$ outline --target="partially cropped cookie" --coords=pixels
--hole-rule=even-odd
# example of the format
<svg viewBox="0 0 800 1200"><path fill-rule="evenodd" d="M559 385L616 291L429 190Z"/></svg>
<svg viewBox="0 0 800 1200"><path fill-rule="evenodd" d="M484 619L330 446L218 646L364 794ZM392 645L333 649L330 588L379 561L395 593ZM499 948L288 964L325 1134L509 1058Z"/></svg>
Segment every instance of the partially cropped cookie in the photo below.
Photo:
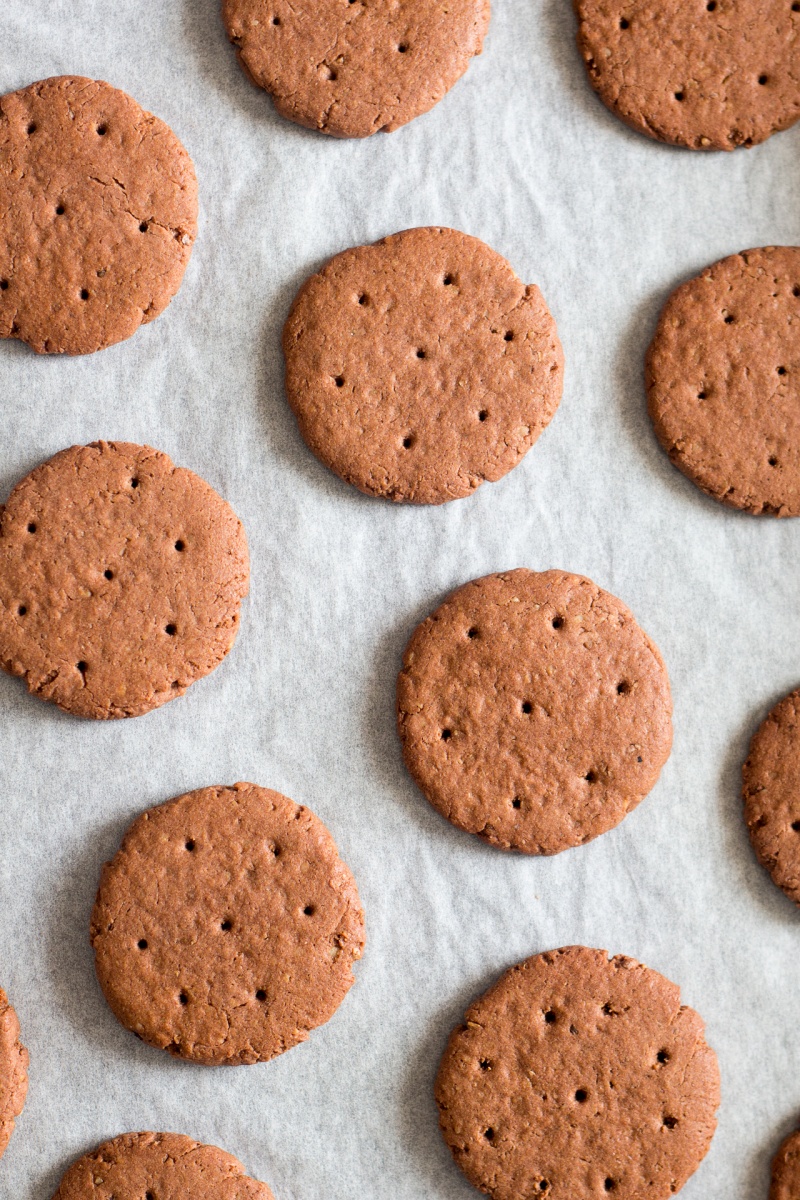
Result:
<svg viewBox="0 0 800 1200"><path fill-rule="evenodd" d="M490 0L460 0L456 5L443 5L431 0L348 0L317 0L309 9L284 0L222 0L223 19L243 69L253 83L271 93L278 113L304 126L340 137L364 137L379 131L392 131L433 107L465 72L473 56L480 54L490 19Z"/></svg>
<svg viewBox="0 0 800 1200"><path fill-rule="evenodd" d="M98 442L65 450L35 469L15 487L0 514L0 667L23 678L31 692L75 715L98 718L138 716L184 693L191 683L211 672L231 649L238 630L240 604L248 589L249 567L244 529L230 506L204 481L151 447L125 443Z"/></svg>
<svg viewBox="0 0 800 1200"><path fill-rule="evenodd" d="M176 1056L206 1064L247 1064L270 1060L307 1038L309 1032L331 1018L354 981L352 967L364 948L364 923L356 886L327 829L310 810L269 789L242 782L232 787L210 787L189 793L142 814L129 829L115 858L104 867L90 926L98 978L110 1006L120 1022L145 1041Z"/></svg>
<svg viewBox="0 0 800 1200"><path fill-rule="evenodd" d="M777 885L800 905L800 691L794 691L776 704L753 737L743 769L743 792L745 807L745 818L756 855Z"/></svg>
<svg viewBox="0 0 800 1200"><path fill-rule="evenodd" d="M646 377L649 410L658 438L674 464L706 493L728 505L758 514L793 516L800 515L800 247L769 247L741 252L717 262L673 291L663 310L647 356Z"/></svg>
<svg viewBox="0 0 800 1200"><path fill-rule="evenodd" d="M519 569L474 580L455 591L415 630L406 649L397 686L398 728L407 768L431 804L453 824L497 846L533 854L552 854L588 841L618 824L653 787L672 746L671 697L666 669L657 648L622 602L584 577L556 570L541 573Z"/></svg>
<svg viewBox="0 0 800 1200"><path fill-rule="evenodd" d="M679 988L658 973L623 955L610 958L605 951L573 946L534 956L512 968L466 1011L464 1023L453 1031L439 1068L435 1089L442 1133L459 1167L474 1185L499 1200L542 1195L551 1200L591 1200L610 1195L616 1200L666 1200L683 1186L705 1156L715 1130L720 1095L717 1059L704 1040L704 1023L693 1009L681 1005Z"/></svg>
<svg viewBox="0 0 800 1200"><path fill-rule="evenodd" d="M769 1200L796 1200L800 1194L800 1131L795 1131L784 1140L772 1161L772 1176Z"/></svg>
<svg viewBox="0 0 800 1200"><path fill-rule="evenodd" d="M27 1073L29 1060L27 1051L20 1042L20 1027L16 1013L9 1003L5 992L0 987L0 1158L5 1151L15 1126L15 1120L21 1113L26 1099L28 1078Z"/></svg>
<svg viewBox="0 0 800 1200"><path fill-rule="evenodd" d="M20 338L40 353L88 354L129 337L143 324L158 316L176 293L189 260L197 226L197 183L191 159L169 126L143 109L130 96L103 81L60 75L0 97L0 337Z"/></svg>
<svg viewBox="0 0 800 1200"><path fill-rule="evenodd" d="M200 1144L181 1134L142 1132L122 1135L100 1145L97 1149L77 1160L64 1175L52 1200L273 1200L273 1194L267 1186L246 1175L244 1166L233 1156L214 1146Z"/></svg>
<svg viewBox="0 0 800 1200"><path fill-rule="evenodd" d="M603 102L630 127L660 141L691 148L732 150L739 146L750 146L793 124L800 116L800 75L796 69L800 51L800 4L791 0L669 0L657 4L648 0L573 0L579 21L578 42L591 82Z"/></svg>
<svg viewBox="0 0 800 1200"><path fill-rule="evenodd" d="M287 396L306 442L326 466L366 494L422 504L436 504L471 494L482 482L499 480L522 459L554 415L562 393L563 357L554 322L536 285L524 286L504 258L476 238L445 228L415 228L339 254L304 284L293 305L283 332Z"/></svg>

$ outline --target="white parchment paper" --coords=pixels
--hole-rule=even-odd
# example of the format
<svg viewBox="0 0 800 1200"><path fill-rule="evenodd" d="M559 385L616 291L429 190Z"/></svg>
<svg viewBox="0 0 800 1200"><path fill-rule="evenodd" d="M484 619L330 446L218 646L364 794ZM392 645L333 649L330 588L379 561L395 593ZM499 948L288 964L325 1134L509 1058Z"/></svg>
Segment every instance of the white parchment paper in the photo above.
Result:
<svg viewBox="0 0 800 1200"><path fill-rule="evenodd" d="M141 719L108 723L78 721L28 696L19 681L0 676L0 980L18 1011L31 1057L29 1100L0 1168L2 1200L49 1200L67 1163L104 1139L130 1129L174 1130L229 1149L282 1200L467 1200L474 1195L439 1137L431 1083L448 1033L467 1003L518 958L573 941L633 955L675 980L704 1018L722 1067L723 1103L711 1153L684 1191L687 1200L763 1200L770 1156L800 1115L800 915L755 862L740 813L739 772L749 737L775 699L800 682L800 522L748 518L708 500L673 469L657 445L646 415L641 363L661 304L675 284L721 256L754 245L800 242L800 125L747 152L698 154L657 145L625 129L590 92L574 43L575 24L567 0L496 0L485 52L440 106L397 133L341 143L287 124L241 74L220 22L217 0L3 0L0 13L0 92L61 72L105 78L173 126L196 162L202 207L199 239L181 291L164 316L125 343L85 359L39 359L20 343L0 343L0 497L32 467L64 446L103 437L151 443L202 475L232 503L248 530L253 580L237 645L220 669L180 699ZM520 565L581 571L623 598L664 652L675 699L675 749L654 792L620 827L586 847L541 860L503 854L452 828L432 811L404 772L394 728L394 679L411 628L455 586L483 573ZM115 1022L96 985L86 929L100 868L137 812L190 788L240 779L271 786L312 807L328 825L356 876L367 915L368 947L355 986L334 1019L298 1048L264 1067L196 1068L142 1045ZM328 473L303 445L283 397L279 332L296 287L332 253L408 226L446 223L483 238L542 290L558 322L567 360L565 396L553 423L518 470L466 500L423 510L366 499Z"/></svg>

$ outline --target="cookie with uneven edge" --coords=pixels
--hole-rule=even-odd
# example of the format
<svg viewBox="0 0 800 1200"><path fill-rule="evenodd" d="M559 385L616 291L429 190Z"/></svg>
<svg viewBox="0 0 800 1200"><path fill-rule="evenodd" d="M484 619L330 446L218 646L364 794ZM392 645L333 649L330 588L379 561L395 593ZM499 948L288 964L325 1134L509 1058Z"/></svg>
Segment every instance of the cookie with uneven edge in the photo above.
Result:
<svg viewBox="0 0 800 1200"><path fill-rule="evenodd" d="M452 6L436 4L431 0L377 0L318 0L308 10L284 0L222 0L223 19L241 65L251 82L271 93L277 112L300 125L339 137L365 137L379 131L393 131L434 106L466 71L473 56L480 54L490 19L490 0L463 0Z"/></svg>
<svg viewBox="0 0 800 1200"><path fill-rule="evenodd" d="M533 854L553 854L588 841L618 824L653 787L672 746L671 697L667 672L658 650L622 602L584 577L556 570L541 573L519 569L477 579L456 590L416 629L406 648L397 686L398 729L407 768L431 804L454 825L502 848Z"/></svg>
<svg viewBox="0 0 800 1200"><path fill-rule="evenodd" d="M308 1037L308 1033L331 1018L354 982L352 967L364 948L364 921L355 883L324 824L308 809L269 789L242 782L232 787L211 787L188 793L142 814L130 827L115 858L104 867L90 926L98 978L110 1007L121 1023L149 1044L202 1064L249 1064L270 1060Z"/></svg>
<svg viewBox="0 0 800 1200"><path fill-rule="evenodd" d="M21 339L39 353L89 354L130 337L143 324L159 316L177 291L190 257L197 226L197 183L191 159L169 126L140 107L131 97L103 81L60 75L0 97L0 337Z"/></svg>
<svg viewBox="0 0 800 1200"><path fill-rule="evenodd" d="M741 252L717 262L675 290L664 307L645 362L648 405L657 436L673 463L704 492L728 505L754 513L783 517L800 515L800 247L769 247Z"/></svg>
<svg viewBox="0 0 800 1200"><path fill-rule="evenodd" d="M795 1131L784 1140L772 1161L772 1173L769 1200L796 1200L800 1193L800 1131Z"/></svg>
<svg viewBox="0 0 800 1200"><path fill-rule="evenodd" d="M704 1024L696 1012L680 1003L680 989L660 974L623 955L610 958L605 951L574 945L534 956L510 969L466 1011L464 1023L453 1031L440 1065L435 1090L442 1134L457 1163L472 1184L499 1200L543 1195L550 1200L593 1200L609 1194L617 1200L665 1200L681 1188L703 1160L716 1127L715 1113L720 1103L718 1061L704 1039Z"/></svg>
<svg viewBox="0 0 800 1200"><path fill-rule="evenodd" d="M16 486L0 513L0 667L24 679L30 692L75 715L100 719L139 716L184 693L191 684L213 670L231 649L238 630L240 604L248 589L249 569L245 531L232 509L204 480L151 447L125 443L98 442L65 450L35 469Z"/></svg>
<svg viewBox="0 0 800 1200"><path fill-rule="evenodd" d="M776 704L752 738L747 759L743 768L743 793L745 808L745 818L753 847L759 860L775 882L791 899L800 905L800 691L794 691Z"/></svg>
<svg viewBox="0 0 800 1200"><path fill-rule="evenodd" d="M560 399L563 379L563 357L554 322L536 285L523 286L506 260L478 239L445 228L416 228L340 253L305 283L294 302L283 332L287 396L307 445L327 467L368 495L421 504L436 504L469 495L485 480L496 481L518 464L553 417Z"/></svg>
<svg viewBox="0 0 800 1200"><path fill-rule="evenodd" d="M21 1043L19 1021L13 1008L9 1003L5 992L0 987L0 1158L5 1151L15 1126L15 1119L22 1113L27 1093L27 1073L29 1061L28 1053Z"/></svg>
<svg viewBox="0 0 800 1200"><path fill-rule="evenodd" d="M790 127L800 116L800 73L796 70L800 51L800 0L667 0L655 4L648 0L573 0L579 22L578 43L593 87L608 108L635 130L657 140L687 148L729 150L762 142L774 132Z"/></svg>
<svg viewBox="0 0 800 1200"><path fill-rule="evenodd" d="M141 1132L124 1134L104 1143L72 1164L63 1177L52 1200L190 1200L275 1200L268 1186L247 1176L243 1165L232 1155L214 1146L200 1144L181 1134Z"/></svg>

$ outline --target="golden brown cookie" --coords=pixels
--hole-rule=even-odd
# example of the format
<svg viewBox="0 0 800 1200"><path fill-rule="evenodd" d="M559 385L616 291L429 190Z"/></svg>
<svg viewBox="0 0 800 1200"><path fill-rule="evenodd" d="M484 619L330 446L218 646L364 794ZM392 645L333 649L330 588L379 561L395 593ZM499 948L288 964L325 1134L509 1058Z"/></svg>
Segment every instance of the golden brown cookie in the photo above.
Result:
<svg viewBox="0 0 800 1200"><path fill-rule="evenodd" d="M422 504L435 504L471 494L484 480L498 481L522 459L554 415L562 392L563 356L553 320L536 285L524 286L504 259L478 239L444 228L415 228L339 254L304 284L292 307L283 335L287 396L308 446L331 470L369 495Z"/></svg>
<svg viewBox="0 0 800 1200"><path fill-rule="evenodd" d="M603 102L629 126L657 140L689 148L732 150L741 145L750 146L793 124L800 116L800 0L634 0L573 0L579 22L578 42L591 82Z"/></svg>
<svg viewBox="0 0 800 1200"><path fill-rule="evenodd" d="M772 1176L769 1200L796 1200L800 1195L800 1131L795 1131L784 1140L772 1161Z"/></svg>
<svg viewBox="0 0 800 1200"><path fill-rule="evenodd" d="M746 251L721 260L675 290L666 303L647 356L646 377L649 410L658 438L674 464L707 494L731 506L759 514L794 516L800 514L800 247L769 247Z"/></svg>
<svg viewBox="0 0 800 1200"><path fill-rule="evenodd" d="M90 926L99 982L117 1019L143 1040L174 1055L205 1064L248 1064L269 1060L307 1038L308 1032L332 1018L354 981L352 965L361 955L364 943L363 915L354 881L325 826L310 810L271 790L242 782L234 786L202 788L145 812L131 825L114 860L104 867Z"/></svg>
<svg viewBox="0 0 800 1200"><path fill-rule="evenodd" d="M200 1144L181 1134L142 1132L125 1134L106 1142L74 1163L62 1178L53 1200L273 1200L273 1195L267 1185L246 1176L244 1167L235 1157L216 1147Z"/></svg>
<svg viewBox="0 0 800 1200"><path fill-rule="evenodd" d="M704 1040L704 1024L696 1012L680 1003L679 988L658 973L623 955L610 958L605 951L572 946L537 955L512 968L466 1011L464 1023L453 1031L440 1065L435 1089L442 1133L458 1165L473 1184L497 1200L518 1200L541 1195L549 1200L593 1200L610 1195L615 1200L665 1200L680 1189L705 1156L716 1127L715 1113L720 1101L717 1059Z"/></svg>
<svg viewBox="0 0 800 1200"><path fill-rule="evenodd" d="M456 5L443 5L431 0L377 0L318 0L308 9L285 0L222 0L223 19L243 69L253 83L271 93L278 113L304 126L340 137L364 137L381 130L392 131L433 107L465 72L473 56L480 54L490 18L490 0L460 0Z"/></svg>
<svg viewBox="0 0 800 1200"><path fill-rule="evenodd" d="M103 82L80 77L62 76L44 80L0 98L0 337L20 338L40 353L87 354L121 341L161 313L177 291L190 257L197 226L197 184L191 159L168 125L140 108L131 97Z"/></svg>
<svg viewBox="0 0 800 1200"><path fill-rule="evenodd" d="M24 679L30 691L73 714L96 718L138 716L182 694L190 684L212 671L231 649L238 629L240 601L247 594L249 571L244 529L229 505L203 480L153 448L126 443L99 442L64 450L34 470L16 486L0 514L0 667Z"/></svg>
<svg viewBox="0 0 800 1200"><path fill-rule="evenodd" d="M477 579L459 588L415 630L405 651L397 686L398 727L407 768L431 804L453 824L499 847L534 854L551 854L586 842L617 825L653 787L672 746L671 699L667 672L658 650L620 601L584 577L556 570L541 573L520 569Z"/></svg>
<svg viewBox="0 0 800 1200"><path fill-rule="evenodd" d="M745 807L745 818L756 855L777 885L800 905L800 691L795 691L776 704L753 737L743 769L743 792Z"/></svg>
<svg viewBox="0 0 800 1200"><path fill-rule="evenodd" d="M16 1117L22 1112L27 1094L27 1072L29 1061L28 1053L21 1043L19 1022L15 1012L9 1003L5 992L0 987L0 1158L5 1151L14 1129Z"/></svg>

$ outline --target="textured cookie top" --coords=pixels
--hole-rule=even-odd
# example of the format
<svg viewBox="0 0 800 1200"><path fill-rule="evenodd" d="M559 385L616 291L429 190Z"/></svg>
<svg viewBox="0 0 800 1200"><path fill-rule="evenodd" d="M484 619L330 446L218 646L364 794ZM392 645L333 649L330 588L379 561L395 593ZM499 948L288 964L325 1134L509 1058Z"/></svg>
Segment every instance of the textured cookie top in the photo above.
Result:
<svg viewBox="0 0 800 1200"><path fill-rule="evenodd" d="M161 313L177 290L190 257L197 224L197 184L191 159L168 125L145 111L129 96L104 82L64 75L39 82L0 98L0 337L17 337L41 353L87 354L123 340Z"/></svg>
<svg viewBox="0 0 800 1200"><path fill-rule="evenodd" d="M283 333L287 394L303 436L313 451L330 469L368 494L403 501L435 504L467 495L485 480L498 480L520 461L556 412L562 389L563 357L555 326L537 286L523 286L505 259L477 239L447 228L417 228L341 253L304 284L293 305Z"/></svg>
<svg viewBox="0 0 800 1200"><path fill-rule="evenodd" d="M498 846L536 854L550 854L586 842L616 825L652 789L671 748L671 700L667 672L657 649L620 601L584 577L554 570L541 573L520 569L478 579L458 589L415 630L405 651L397 688L398 727L406 765L428 800L455 825Z"/></svg>
<svg viewBox="0 0 800 1200"><path fill-rule="evenodd" d="M237 46L240 63L254 83L270 92L278 111L293 122L340 137L364 137L381 130L392 131L433 107L465 72L472 57L480 53L490 20L490 0L462 0L451 6L428 0L319 0L305 8L284 0L223 0L223 17L229 38Z"/></svg>
<svg viewBox="0 0 800 1200"><path fill-rule="evenodd" d="M0 987L0 1158L4 1154L15 1125L15 1118L22 1112L27 1092L27 1071L29 1060L27 1051L20 1042L20 1028L16 1013L9 1003L5 992Z"/></svg>
<svg viewBox="0 0 800 1200"><path fill-rule="evenodd" d="M706 493L729 505L755 513L783 516L800 515L800 247L771 247L751 250L721 260L676 289L666 303L647 356L646 371L649 410L658 437L674 464Z"/></svg>
<svg viewBox="0 0 800 1200"><path fill-rule="evenodd" d="M796 1131L787 1137L781 1145L772 1162L772 1176L769 1200L796 1200L800 1193L800 1131Z"/></svg>
<svg viewBox="0 0 800 1200"><path fill-rule="evenodd" d="M719 1074L715 1055L705 1042L703 1022L695 1011L680 1004L679 988L656 972L625 956L611 958L603 951L573 946L538 955L512 968L466 1011L464 1023L452 1033L438 1072L436 1094L443 1136L468 1180L498 1200L514 1200L541 1194L551 1200L595 1200L610 1193L616 1200L665 1200L682 1187L706 1154L716 1126L715 1113L719 1103Z"/></svg>
<svg viewBox="0 0 800 1200"><path fill-rule="evenodd" d="M15 487L0 515L0 667L24 678L30 691L76 715L98 718L138 716L183 693L190 684L215 668L232 647L238 627L240 601L247 592L249 569L244 529L229 505L201 478L146 445L98 442L65 450L34 470Z"/></svg>
<svg viewBox="0 0 800 1200"><path fill-rule="evenodd" d="M780 701L771 711L752 739L748 757L743 768L743 793L745 805L745 818L752 843L758 858L780 888L800 905L800 691L795 691Z"/></svg>
<svg viewBox="0 0 800 1200"><path fill-rule="evenodd" d="M218 1147L200 1144L181 1134L143 1132L125 1134L107 1142L75 1162L64 1176L52 1200L273 1200L273 1194L267 1186L247 1176L241 1162Z"/></svg>
<svg viewBox="0 0 800 1200"><path fill-rule="evenodd" d="M578 43L593 86L606 105L635 130L661 141L692 148L729 150L758 143L800 118L800 2L789 0L573 0L579 20Z"/></svg>
<svg viewBox="0 0 800 1200"><path fill-rule="evenodd" d="M331 1018L354 981L352 967L364 946L363 916L354 880L340 858L330 833L313 813L276 792L241 782L233 787L211 787L192 792L142 814L129 829L115 858L104 867L90 927L99 982L116 1017L143 1040L172 1054L206 1064L265 1062L307 1038L308 1032Z"/></svg>

